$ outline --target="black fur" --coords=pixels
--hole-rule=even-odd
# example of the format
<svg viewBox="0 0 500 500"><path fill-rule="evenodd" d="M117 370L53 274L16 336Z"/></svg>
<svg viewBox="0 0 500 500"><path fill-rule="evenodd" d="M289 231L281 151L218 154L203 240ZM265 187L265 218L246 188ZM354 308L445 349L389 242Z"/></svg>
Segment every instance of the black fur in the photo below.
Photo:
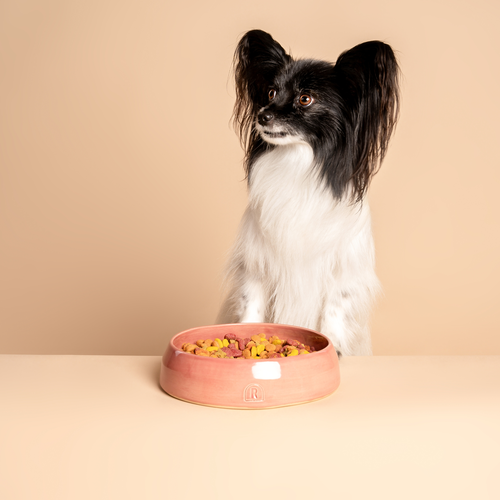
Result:
<svg viewBox="0 0 500 500"><path fill-rule="evenodd" d="M300 136L312 146L319 174L337 199L347 195L355 201L362 201L372 177L378 169L385 155L390 137L397 121L399 108L398 65L392 49L383 42L375 41L363 43L341 54L335 64L324 61L305 59L294 60L269 34L259 30L251 30L242 37L235 52L235 73L237 96L234 112L234 120L246 151L246 173L250 181L253 163L261 153L274 146L263 140L255 127L256 119L269 124L278 123L287 130ZM315 101L309 106L300 105L298 100L305 93ZM270 101L268 92L272 89L276 90L276 97Z"/></svg>

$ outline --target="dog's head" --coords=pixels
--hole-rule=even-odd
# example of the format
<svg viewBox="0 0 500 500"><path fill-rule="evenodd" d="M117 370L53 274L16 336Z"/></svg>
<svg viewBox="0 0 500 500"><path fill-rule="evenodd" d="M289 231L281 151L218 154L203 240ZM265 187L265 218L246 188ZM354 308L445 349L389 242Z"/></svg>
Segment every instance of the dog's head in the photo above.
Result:
<svg viewBox="0 0 500 500"><path fill-rule="evenodd" d="M234 119L247 150L247 174L250 170L253 159L268 148L298 142L307 142L313 149L316 161L321 174L336 196L342 196L350 184L356 200L362 199L370 181L383 158L398 115L398 66L392 49L386 44L376 41L363 43L342 54L335 63L310 59L293 59L269 34L259 30L252 30L245 34L239 42L235 55L235 70L237 97L234 112Z"/></svg>

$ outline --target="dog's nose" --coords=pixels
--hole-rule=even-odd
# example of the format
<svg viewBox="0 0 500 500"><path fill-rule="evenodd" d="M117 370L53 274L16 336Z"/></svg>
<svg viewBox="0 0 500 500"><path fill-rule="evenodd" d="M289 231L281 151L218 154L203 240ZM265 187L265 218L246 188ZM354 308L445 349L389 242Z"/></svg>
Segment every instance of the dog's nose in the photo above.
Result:
<svg viewBox="0 0 500 500"><path fill-rule="evenodd" d="M274 116L271 112L267 111L263 111L265 112L260 113L258 117L259 124L264 125L270 125L274 118Z"/></svg>

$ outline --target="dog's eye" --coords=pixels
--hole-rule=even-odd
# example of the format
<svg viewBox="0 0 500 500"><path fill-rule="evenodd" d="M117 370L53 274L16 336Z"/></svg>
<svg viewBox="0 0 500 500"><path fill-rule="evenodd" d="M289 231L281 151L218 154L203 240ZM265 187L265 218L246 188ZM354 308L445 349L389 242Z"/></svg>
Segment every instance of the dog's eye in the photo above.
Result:
<svg viewBox="0 0 500 500"><path fill-rule="evenodd" d="M313 103L313 97L307 94L302 94L299 98L299 103L303 106L308 106Z"/></svg>
<svg viewBox="0 0 500 500"><path fill-rule="evenodd" d="M275 89L271 89L268 94L269 100L271 101L275 98L277 93Z"/></svg>

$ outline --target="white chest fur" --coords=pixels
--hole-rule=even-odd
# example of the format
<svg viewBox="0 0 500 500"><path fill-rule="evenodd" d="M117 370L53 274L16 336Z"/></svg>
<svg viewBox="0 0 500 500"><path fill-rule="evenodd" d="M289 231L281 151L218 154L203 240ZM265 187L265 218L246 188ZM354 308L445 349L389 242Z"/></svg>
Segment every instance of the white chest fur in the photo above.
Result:
<svg viewBox="0 0 500 500"><path fill-rule="evenodd" d="M302 143L278 147L260 157L253 167L249 192L249 207L247 215L251 217L254 228L259 231L263 243L281 254L281 259L305 259L310 262L315 256L329 254L342 252L342 247L353 241L358 234L370 228L369 210L367 204L353 205L348 201L335 199L329 189L322 183L317 170L314 166L313 151L309 145Z"/></svg>

